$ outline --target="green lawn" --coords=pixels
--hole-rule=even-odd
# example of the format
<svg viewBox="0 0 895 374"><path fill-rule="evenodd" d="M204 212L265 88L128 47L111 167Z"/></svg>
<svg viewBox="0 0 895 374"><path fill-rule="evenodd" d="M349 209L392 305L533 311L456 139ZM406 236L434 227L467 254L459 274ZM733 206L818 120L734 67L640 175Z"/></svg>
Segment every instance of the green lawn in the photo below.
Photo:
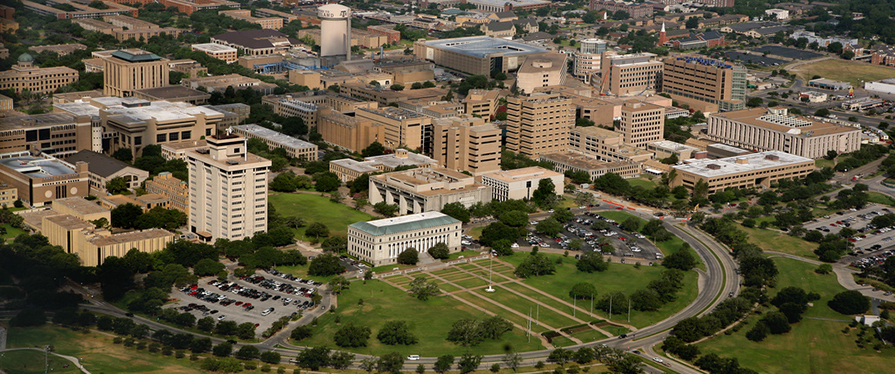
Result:
<svg viewBox="0 0 895 374"><path fill-rule="evenodd" d="M457 259L462 256L465 257L476 256L481 254L481 251L477 251L467 250L468 251L463 251L452 253L449 256L448 260L452 260Z"/></svg>
<svg viewBox="0 0 895 374"><path fill-rule="evenodd" d="M817 168L831 167L835 166L835 161L833 160L829 160L825 158L817 159L815 163Z"/></svg>
<svg viewBox="0 0 895 374"><path fill-rule="evenodd" d="M895 205L895 200L888 196L884 194L877 192L868 192L868 201L884 205L888 205L890 206Z"/></svg>
<svg viewBox="0 0 895 374"><path fill-rule="evenodd" d="M643 178L633 178L627 180L631 187L638 186L640 186L648 190L651 190L658 186L657 185L656 183L650 180Z"/></svg>
<svg viewBox="0 0 895 374"><path fill-rule="evenodd" d="M37 351L28 350L26 351L18 351L4 352L2 358L0 358L0 369L10 374L43 374L48 366L53 373L80 373L80 370L73 366L71 362L58 356L51 355L47 357L48 362L45 362L45 353ZM70 366L64 369L64 365Z"/></svg>
<svg viewBox="0 0 895 374"><path fill-rule="evenodd" d="M527 284L563 300L572 301L568 294L569 290L577 283L586 282L594 284L600 294L618 291L626 294L630 294L639 289L646 287L650 281L657 278L665 268L658 266L643 266L638 269L631 265L625 265L614 263L610 265L608 271L596 273L580 273L575 267L576 260L572 258L564 258L562 265L558 265L556 273L552 275L529 278L523 281ZM668 317L687 306L697 297L697 274L692 271L685 274L683 290L679 291L677 300L664 306L657 311L649 312L631 311L631 324L640 327L651 325ZM500 258L515 265L521 262L526 254L520 253L513 256ZM626 312L623 317L620 313L625 307L614 311L613 320L627 323ZM562 255L554 254L544 254L554 261ZM589 307L579 305L580 311L587 312ZM605 312L594 312L600 316L607 317ZM583 319L585 314L579 312L578 317ZM558 308L561 306L550 304Z"/></svg>
<svg viewBox="0 0 895 374"><path fill-rule="evenodd" d="M502 308L488 301L467 292L456 294L459 298L481 307L506 319L520 326L527 326L528 318L509 312ZM548 331L544 326L532 323L532 331L538 333Z"/></svg>
<svg viewBox="0 0 895 374"><path fill-rule="evenodd" d="M736 357L742 366L764 373L821 374L846 373L880 373L891 372L892 351L889 347L878 353L870 349L858 349L855 342L856 334L853 330L848 336L842 332L848 323L835 321L804 319L795 325L790 333L779 335L771 335L762 342L757 343L746 340L745 334L749 329L749 324L732 335L721 335L700 345L703 354L716 353L725 357ZM845 290L837 283L835 275L819 275L813 272L815 265L784 258L774 258L779 270L777 289L789 286L801 287L810 292L817 292L822 296L806 312L805 316L847 320L851 317L838 314L825 304L834 294ZM751 325L761 316L752 316L747 320Z"/></svg>
<svg viewBox="0 0 895 374"><path fill-rule="evenodd" d="M484 226L482 226L478 227L472 228L468 234L477 240L479 239L481 235L484 228Z"/></svg>
<svg viewBox="0 0 895 374"><path fill-rule="evenodd" d="M314 329L314 336L296 344L313 346L328 345L335 348L332 337L338 329L348 323L371 327L372 334L367 347L346 349L358 353L378 355L396 351L403 355L416 354L431 356L446 354L460 355L469 349L445 340L452 324L459 319L472 317L485 318L486 314L448 296L433 297L426 301L421 301L383 282L374 280L364 284L356 282L339 297L338 314L341 320L339 325L335 323L335 314L327 313L319 318L318 324ZM412 333L420 340L418 344L411 346L387 346L380 343L375 337L382 325L387 321L396 319L409 321ZM511 344L519 351L526 351L543 349L539 341L532 339L532 343L527 343L518 329L505 334L500 341L488 340L475 347L475 352L481 354L502 354L504 345ZM363 298L363 305L358 304Z"/></svg>
<svg viewBox="0 0 895 374"><path fill-rule="evenodd" d="M474 290L478 294L512 309L525 315L531 314L532 318L540 323L545 324L555 329L559 329L580 324L572 319L560 313L552 311L544 307L537 307L538 303L531 301L511 292L505 290L501 290L502 287L498 287L499 292L487 293L484 289ZM546 304L542 302L540 304L549 305L563 312L565 308L555 303Z"/></svg>
<svg viewBox="0 0 895 374"><path fill-rule="evenodd" d="M330 282L329 281L336 276L335 275L327 276L312 276L308 274L308 272L310 261L306 265L286 266L277 266L275 267L278 271L292 275L298 277L302 279L310 279L324 283Z"/></svg>
<svg viewBox="0 0 895 374"><path fill-rule="evenodd" d="M300 217L306 222L306 226L295 230L299 239L308 240L304 235L307 226L314 222L321 222L329 228L331 235L347 236L347 225L362 221L368 221L374 218L370 215L353 209L343 204L331 202L328 197L313 194L299 193L270 193L269 200L279 214L284 217L295 216Z"/></svg>
<svg viewBox="0 0 895 374"><path fill-rule="evenodd" d="M590 329L592 330L587 330L579 332L572 334L573 337L577 338L583 342L590 342L604 339L608 337L602 333L596 330Z"/></svg>
<svg viewBox="0 0 895 374"><path fill-rule="evenodd" d="M737 227L745 232L748 236L750 241L764 249L791 254L807 258L816 259L817 257L813 252L819 245L775 230L755 228L747 228L738 224Z"/></svg>
<svg viewBox="0 0 895 374"><path fill-rule="evenodd" d="M0 235L0 239L7 239L14 238L20 234L25 233L25 231L18 228L12 227L11 225L7 224L0 224L0 228L4 228L6 230L6 234Z"/></svg>

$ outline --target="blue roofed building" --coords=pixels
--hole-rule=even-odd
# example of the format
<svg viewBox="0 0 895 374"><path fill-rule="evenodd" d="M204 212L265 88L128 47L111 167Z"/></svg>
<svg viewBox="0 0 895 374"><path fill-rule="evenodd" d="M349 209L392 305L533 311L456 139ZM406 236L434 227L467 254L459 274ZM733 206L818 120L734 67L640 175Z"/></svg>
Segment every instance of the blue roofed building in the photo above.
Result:
<svg viewBox="0 0 895 374"><path fill-rule="evenodd" d="M460 250L462 242L461 233L462 222L440 212L426 212L404 216L356 223L348 226L348 253L375 266L396 264L398 255L410 248L422 253L439 243L444 243L450 252L456 252Z"/></svg>

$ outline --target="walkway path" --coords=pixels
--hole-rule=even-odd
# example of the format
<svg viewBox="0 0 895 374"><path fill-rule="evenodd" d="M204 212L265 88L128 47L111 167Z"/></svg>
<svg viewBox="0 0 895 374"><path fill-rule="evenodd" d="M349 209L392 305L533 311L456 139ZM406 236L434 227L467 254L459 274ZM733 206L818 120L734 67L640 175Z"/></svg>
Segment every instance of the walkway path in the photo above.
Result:
<svg viewBox="0 0 895 374"><path fill-rule="evenodd" d="M895 302L895 295L886 296L883 291L878 290L874 291L874 287L867 285L861 285L856 282L853 275L858 272L841 263L832 264L834 272L837 278L838 283L848 290L855 290L860 292L865 296L891 302ZM771 251L764 251L772 257L783 257L809 263L815 265L824 264L822 262L784 253Z"/></svg>
<svg viewBox="0 0 895 374"><path fill-rule="evenodd" d="M71 361L74 365L84 373L90 374L92 373L81 365L78 358L71 356L64 355L53 352L49 352L49 354ZM0 352L6 352L24 350L30 350L37 351L42 353L45 352L44 349L38 348L12 348L10 349L0 349Z"/></svg>

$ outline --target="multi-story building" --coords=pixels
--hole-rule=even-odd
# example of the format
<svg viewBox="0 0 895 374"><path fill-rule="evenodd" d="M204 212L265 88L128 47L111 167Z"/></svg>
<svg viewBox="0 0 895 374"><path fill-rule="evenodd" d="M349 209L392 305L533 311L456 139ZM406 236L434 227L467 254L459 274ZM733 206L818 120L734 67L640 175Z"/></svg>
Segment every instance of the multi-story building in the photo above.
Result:
<svg viewBox="0 0 895 374"><path fill-rule="evenodd" d="M730 188L743 189L753 188L764 189L781 180L794 180L803 178L816 169L814 160L780 151L767 151L758 153L718 159L697 159L685 160L684 164L673 166L676 176L671 182L670 187L683 186L692 190L698 182L702 181L708 184L708 193L710 194Z"/></svg>
<svg viewBox="0 0 895 374"><path fill-rule="evenodd" d="M27 90L36 94L44 94L54 92L60 88L66 86L79 80L79 75L77 70L62 66L58 67L42 68L35 66L33 57L27 53L23 53L18 59L18 63L9 70L0 72L0 90L12 89L17 93Z"/></svg>
<svg viewBox="0 0 895 374"><path fill-rule="evenodd" d="M32 46L28 48L30 50L38 54L47 51L56 53L60 56L65 56L79 50L86 50L88 46L78 43L70 43L68 44L47 45L39 46Z"/></svg>
<svg viewBox="0 0 895 374"><path fill-rule="evenodd" d="M278 17L283 19L284 23L288 23L292 21L298 20L298 16L294 14L283 12L265 8L255 8L255 14L261 17Z"/></svg>
<svg viewBox="0 0 895 374"><path fill-rule="evenodd" d="M480 202L485 203L490 202L492 194L491 188L482 184L475 182L474 177L455 171L443 168L413 169L372 176L369 179L369 198L371 205L383 202L397 205L399 215L439 211L448 203L458 202L468 207Z"/></svg>
<svg viewBox="0 0 895 374"><path fill-rule="evenodd" d="M591 38L581 40L579 50L574 55L573 75L581 79L588 85L592 76L601 72L602 53L607 50L607 42L604 40Z"/></svg>
<svg viewBox="0 0 895 374"><path fill-rule="evenodd" d="M110 210L102 207L95 202L89 201L80 197L68 197L54 200L51 206L52 210L57 213L70 215L85 221L91 221L103 218L107 220L111 220L111 214Z"/></svg>
<svg viewBox="0 0 895 374"><path fill-rule="evenodd" d="M263 94L272 94L278 86L276 84L264 82L258 79L248 77L234 73L226 75L203 77L186 78L181 81L181 85L191 88L196 89L200 87L204 87L208 93L212 93L216 91L225 92L228 87L232 87L236 90L240 90L248 88Z"/></svg>
<svg viewBox="0 0 895 374"><path fill-rule="evenodd" d="M289 37L279 31L266 29L260 30L247 30L230 32L216 35L211 38L211 42L214 43L228 46L242 50L245 55L264 55L278 53L283 54L294 46L299 44L298 40Z"/></svg>
<svg viewBox="0 0 895 374"><path fill-rule="evenodd" d="M108 57L104 59L104 95L124 97L131 96L135 90L165 86L169 84L169 73L168 60L152 53L140 50L120 50L114 52Z"/></svg>
<svg viewBox="0 0 895 374"><path fill-rule="evenodd" d="M0 182L0 209L4 209L13 207L15 202L18 200L18 193L16 188L9 186L2 182Z"/></svg>
<svg viewBox="0 0 895 374"><path fill-rule="evenodd" d="M501 131L498 127L483 120L469 115L450 117L442 119L436 119L433 124L433 134L432 157L446 168L461 171L465 171L477 176L482 174L500 170L500 149Z"/></svg>
<svg viewBox="0 0 895 374"><path fill-rule="evenodd" d="M89 187L88 183L89 177L86 163L79 163L73 165L45 154L33 155L27 151L0 154L0 181L11 187L16 188L20 199L28 205L35 206L42 206L57 199L68 197L84 197L88 196Z"/></svg>
<svg viewBox="0 0 895 374"><path fill-rule="evenodd" d="M619 130L623 135L624 142L632 145L636 147L645 147L647 143L659 141L664 139L664 107L649 103L633 100L629 100L624 103L621 110L622 117L620 123Z"/></svg>
<svg viewBox="0 0 895 374"><path fill-rule="evenodd" d="M652 158L653 154L650 152L624 143L624 136L620 133L595 126L588 127L574 127L570 132L569 141L569 150L589 156L599 161L608 162L625 162L642 163Z"/></svg>
<svg viewBox="0 0 895 374"><path fill-rule="evenodd" d="M10 111L14 110L14 102L12 98L2 95L0 95L0 112L3 112ZM0 152L2 152L2 148L0 148Z"/></svg>
<svg viewBox="0 0 895 374"><path fill-rule="evenodd" d="M654 8L653 5L644 3L638 3L610 0L590 0L589 5L589 10L596 11L604 10L613 13L620 11L627 13L632 18L640 18L652 16Z"/></svg>
<svg viewBox="0 0 895 374"><path fill-rule="evenodd" d="M422 213L393 218L388 218L364 222L358 222L348 226L348 253L353 256L376 266L388 265L396 263L398 255L409 249L414 249L421 253L425 252L436 244L444 242L450 252L457 252L460 248L462 222L439 212Z"/></svg>
<svg viewBox="0 0 895 374"><path fill-rule="evenodd" d="M721 111L741 110L745 108L746 92L746 67L697 56L678 56L665 59L661 81L662 87L662 92L717 104Z"/></svg>
<svg viewBox="0 0 895 374"><path fill-rule="evenodd" d="M536 54L527 56L519 68L516 73L516 83L517 87L521 92L528 93L534 92L535 88L551 86L560 86L565 84L566 73L568 69L567 62L567 55L562 53L548 52L549 53Z"/></svg>
<svg viewBox="0 0 895 374"><path fill-rule="evenodd" d="M360 108L355 112L355 117L360 120L368 120L375 124L381 124L384 128L385 135L382 144L389 149L396 149L402 147L406 147L410 149L419 149L425 154L432 153L426 147L432 135L432 118L421 114L404 109L389 107L377 108L379 109L365 108Z"/></svg>
<svg viewBox="0 0 895 374"><path fill-rule="evenodd" d="M102 196L107 193L106 184L113 179L120 177L126 181L128 189L133 190L140 187L145 180L149 177L149 172L134 167L128 164L103 154L87 150L82 150L74 154L67 156L65 160L70 163L84 162L88 164L89 185L91 195Z"/></svg>
<svg viewBox="0 0 895 374"><path fill-rule="evenodd" d="M186 152L191 150L206 147L207 143L204 139L193 141L192 140L166 143L161 145L161 155L166 160L179 160L186 161Z"/></svg>
<svg viewBox="0 0 895 374"><path fill-rule="evenodd" d="M248 139L255 138L264 141L271 150L278 148L284 149L290 157L306 161L317 161L318 149L317 145L256 125L242 125L231 127L232 131L237 134L245 137Z"/></svg>
<svg viewBox="0 0 895 374"><path fill-rule="evenodd" d="M207 147L186 151L190 174L189 179L190 188L189 219L190 231L197 234L204 240L213 241L220 238L236 240L254 236L255 232L267 232L267 193L268 173L272 162L268 160L247 152L246 140L243 136L222 134L206 137Z"/></svg>
<svg viewBox="0 0 895 374"><path fill-rule="evenodd" d="M153 178L145 181L145 188L147 192L163 196L169 200L169 209L176 209L189 215L189 187L188 183L175 177L169 172L163 172Z"/></svg>
<svg viewBox="0 0 895 374"><path fill-rule="evenodd" d="M77 117L62 113L48 113L36 115L0 117L0 153L5 153L25 151L40 152L60 157L68 155L84 149L88 150L101 151L101 147L95 147L93 139L95 134L101 136L101 129L93 129L90 117L82 116Z"/></svg>
<svg viewBox="0 0 895 374"><path fill-rule="evenodd" d="M464 108L465 114L477 115L489 120L493 118L498 107L499 99L499 92L496 90L490 90L474 89L469 91L467 96L462 101Z"/></svg>
<svg viewBox="0 0 895 374"><path fill-rule="evenodd" d="M361 48L376 48L388 42L388 37L380 33L376 33L360 29L352 29L350 37L351 39L351 46L357 46ZM322 29L304 29L299 31L298 36L300 39L311 38L318 46L322 41Z"/></svg>
<svg viewBox="0 0 895 374"><path fill-rule="evenodd" d="M818 121L802 117L790 116L787 110L782 108L754 108L745 110L713 114L708 117L707 139L754 151L780 151L799 156L814 159L822 158L831 150L841 153L853 152L860 148L861 132L859 128Z"/></svg>
<svg viewBox="0 0 895 374"><path fill-rule="evenodd" d="M400 31L394 30L394 25L378 25L376 26L368 26L367 31L374 33L386 36L388 44L394 44L399 42L401 38L401 34Z"/></svg>
<svg viewBox="0 0 895 374"><path fill-rule="evenodd" d="M208 75L208 69L198 62L194 60L190 59L181 59L179 60L173 60L169 61L168 65L170 70L187 74L187 78L191 77L195 77L203 74Z"/></svg>
<svg viewBox="0 0 895 374"><path fill-rule="evenodd" d="M195 44L191 45L192 50L202 52L212 57L229 63L236 62L238 58L238 50L235 48L220 44L212 43L203 43L201 44Z"/></svg>
<svg viewBox="0 0 895 374"><path fill-rule="evenodd" d="M370 174L382 172L390 172L400 167L430 168L439 166L437 161L426 156L410 152L404 149L397 149L395 153L377 156L366 157L363 162L348 158L330 161L329 167L330 171L336 174L342 182L349 182L364 174Z"/></svg>
<svg viewBox="0 0 895 374"><path fill-rule="evenodd" d="M532 10L543 7L547 7L551 5L550 1L537 0L516 0L511 2L507 2L502 0L467 0L466 3L472 4L479 10L491 12L507 12L515 10Z"/></svg>
<svg viewBox="0 0 895 374"><path fill-rule="evenodd" d="M261 18L252 16L251 10L245 9L236 9L232 10L222 10L217 13L236 19L258 24L264 29L269 29L278 30L283 27L285 19L281 17L265 17Z"/></svg>
<svg viewBox="0 0 895 374"><path fill-rule="evenodd" d="M205 92L187 87L174 85L175 86L166 86L137 90L133 91L133 97L139 99L150 101L160 101L183 102L195 105L205 104L211 95Z"/></svg>
<svg viewBox="0 0 895 374"><path fill-rule="evenodd" d="M603 53L600 65L602 80L599 86L601 92L607 92L620 96L641 95L647 93L655 93L658 88L663 66L662 62L653 60L657 55L650 53L639 53L624 55L619 55L613 51L607 51Z"/></svg>
<svg viewBox="0 0 895 374"><path fill-rule="evenodd" d="M164 229L147 229L149 230L135 231L111 235L107 231L90 235L78 235L78 246L77 253L81 262L82 266L100 266L105 259L111 256L122 257L133 249L146 253L154 253L165 249L167 245L174 242L176 235Z"/></svg>
<svg viewBox="0 0 895 374"><path fill-rule="evenodd" d="M374 122L369 120L351 116L326 108L318 114L316 127L317 131L327 143L352 152L358 152L374 142L384 143L386 135L385 130L386 128L384 124Z"/></svg>
<svg viewBox="0 0 895 374"><path fill-rule="evenodd" d="M588 156L582 154L571 152L559 152L539 156L539 160L549 162L553 165L553 169L558 172L563 173L570 170L575 171L582 171L588 174L592 180L600 177L608 173L613 173L624 178L636 177L640 175L643 169L641 163L620 161L610 162L600 161Z"/></svg>
<svg viewBox="0 0 895 374"><path fill-rule="evenodd" d="M492 38L484 36L474 36L461 38L421 41L414 42L414 52L417 58L428 60L440 65L466 73L490 76L492 72L508 72L517 70L523 61L523 56L547 52L544 48L497 38Z"/></svg>
<svg viewBox="0 0 895 374"><path fill-rule="evenodd" d="M575 124L575 113L576 109L569 98L556 94L533 93L530 97L507 97L507 133L506 148L511 151L524 154L531 157L535 157L543 153L552 153L566 150L569 143L569 131Z"/></svg>
<svg viewBox="0 0 895 374"><path fill-rule="evenodd" d="M895 46L893 46L882 44L878 44L871 47L871 64L878 65L895 66Z"/></svg>
<svg viewBox="0 0 895 374"><path fill-rule="evenodd" d="M691 159L692 158L697 158L697 153L699 153L700 149L687 145L667 140L665 140L649 143L645 146L647 150L654 153L654 159L659 160L671 157L673 156L679 160Z"/></svg>
<svg viewBox="0 0 895 374"><path fill-rule="evenodd" d="M97 18L114 15L129 15L137 18L139 12L138 9L113 2L104 2L106 9L99 9L91 7L86 4L82 4L78 2L63 0L54 0L46 5L30 1L23 1L24 8L29 10L41 16L53 16L59 19ZM68 10L60 9L63 5ZM54 7L50 5L56 5L61 7L59 8Z"/></svg>
<svg viewBox="0 0 895 374"><path fill-rule="evenodd" d="M564 175L560 173L539 167L527 167L525 168L496 172L485 174L480 176L481 183L492 188L492 200L503 201L514 199L531 199L533 193L539 186L541 180L549 179L554 185L554 193L561 196L564 186Z"/></svg>
<svg viewBox="0 0 895 374"><path fill-rule="evenodd" d="M341 93L363 101L368 101L375 102L382 106L403 101L423 100L432 101L438 101L449 92L441 88L427 88L411 90L397 91L393 91L389 89L384 89L380 86L372 86L368 84L357 82L349 82L341 85Z"/></svg>

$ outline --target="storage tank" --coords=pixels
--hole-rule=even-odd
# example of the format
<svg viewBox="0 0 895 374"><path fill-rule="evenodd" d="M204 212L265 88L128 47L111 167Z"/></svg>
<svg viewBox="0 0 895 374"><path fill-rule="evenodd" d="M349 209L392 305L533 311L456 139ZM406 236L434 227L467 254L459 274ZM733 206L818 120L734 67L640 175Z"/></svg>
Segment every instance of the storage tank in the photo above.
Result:
<svg viewBox="0 0 895 374"><path fill-rule="evenodd" d="M337 4L327 4L318 8L318 16L321 20L321 27L320 56L324 57L345 55L346 59L350 59L350 27L351 8Z"/></svg>

